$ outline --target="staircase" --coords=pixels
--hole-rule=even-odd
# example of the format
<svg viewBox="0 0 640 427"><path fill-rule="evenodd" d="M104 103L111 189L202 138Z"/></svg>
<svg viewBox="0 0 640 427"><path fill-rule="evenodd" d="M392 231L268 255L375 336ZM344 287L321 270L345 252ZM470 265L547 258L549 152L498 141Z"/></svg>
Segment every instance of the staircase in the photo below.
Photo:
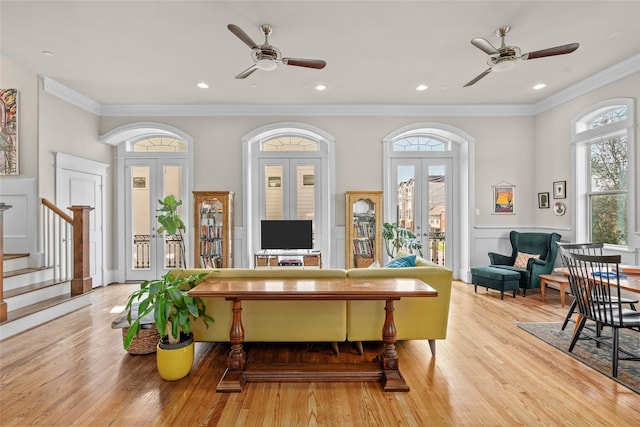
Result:
<svg viewBox="0 0 640 427"><path fill-rule="evenodd" d="M72 297L70 281L53 280L53 269L42 267L29 267L29 254L4 254L3 263L4 300L7 305L7 320L0 324L0 340L4 339L72 312L91 303L91 292Z"/></svg>

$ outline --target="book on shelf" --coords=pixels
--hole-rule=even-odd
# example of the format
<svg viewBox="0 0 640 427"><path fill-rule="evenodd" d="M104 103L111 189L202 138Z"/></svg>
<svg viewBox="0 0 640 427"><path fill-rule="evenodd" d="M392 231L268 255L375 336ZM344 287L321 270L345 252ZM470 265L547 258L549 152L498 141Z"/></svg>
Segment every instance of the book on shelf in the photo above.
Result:
<svg viewBox="0 0 640 427"><path fill-rule="evenodd" d="M354 255L361 255L372 256L374 249L371 240L367 239L354 239L353 241L354 251Z"/></svg>

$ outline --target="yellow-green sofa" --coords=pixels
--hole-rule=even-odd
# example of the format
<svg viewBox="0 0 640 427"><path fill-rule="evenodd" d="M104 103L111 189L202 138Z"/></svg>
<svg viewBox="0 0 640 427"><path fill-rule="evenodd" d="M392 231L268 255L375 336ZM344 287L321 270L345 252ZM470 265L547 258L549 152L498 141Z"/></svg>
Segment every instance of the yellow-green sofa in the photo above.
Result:
<svg viewBox="0 0 640 427"><path fill-rule="evenodd" d="M243 301L242 321L245 329L245 342L343 342L380 341L385 314L383 301ZM286 268L260 269L229 268L213 269L174 269L171 274L189 275L195 273L207 272L207 279L257 278L274 279L282 278L339 279L349 278L415 277L434 287L440 295L434 298L406 298L396 302L394 315L399 340L425 339L430 341L431 349L435 355L435 340L446 338L452 274L450 270L431 263L431 265L405 268L350 269L308 269ZM228 342L232 319L231 302L221 297L203 297L208 312L216 321L207 328L200 319L191 324L196 341L215 342Z"/></svg>

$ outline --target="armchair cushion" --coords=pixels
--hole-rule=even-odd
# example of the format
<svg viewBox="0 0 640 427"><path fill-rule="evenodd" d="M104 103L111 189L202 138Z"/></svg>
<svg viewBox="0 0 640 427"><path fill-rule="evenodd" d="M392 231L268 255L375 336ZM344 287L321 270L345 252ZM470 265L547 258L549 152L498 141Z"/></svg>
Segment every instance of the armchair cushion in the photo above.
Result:
<svg viewBox="0 0 640 427"><path fill-rule="evenodd" d="M541 255L537 254L530 254L522 252L518 252L514 263L514 267L525 269L527 268L528 262L530 258L539 259Z"/></svg>

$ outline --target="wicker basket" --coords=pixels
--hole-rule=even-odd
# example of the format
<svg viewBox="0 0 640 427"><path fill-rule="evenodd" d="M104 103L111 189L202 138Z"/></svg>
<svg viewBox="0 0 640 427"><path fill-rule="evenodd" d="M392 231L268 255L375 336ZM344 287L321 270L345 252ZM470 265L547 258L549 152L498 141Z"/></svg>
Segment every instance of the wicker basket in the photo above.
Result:
<svg viewBox="0 0 640 427"><path fill-rule="evenodd" d="M140 329L139 335L134 337L130 345L127 349L128 352L132 354L148 354L156 352L156 347L160 340L160 336L154 323L150 328ZM129 327L123 327L122 331L123 341L125 338Z"/></svg>

